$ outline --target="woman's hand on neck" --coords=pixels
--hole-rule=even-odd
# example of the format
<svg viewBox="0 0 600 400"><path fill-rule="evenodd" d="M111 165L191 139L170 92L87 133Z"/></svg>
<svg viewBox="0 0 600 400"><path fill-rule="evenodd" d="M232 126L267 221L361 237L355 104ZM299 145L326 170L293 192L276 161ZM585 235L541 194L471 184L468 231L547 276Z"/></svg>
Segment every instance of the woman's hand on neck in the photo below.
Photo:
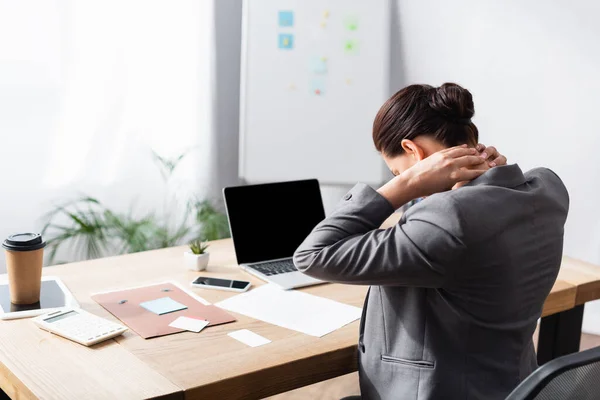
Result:
<svg viewBox="0 0 600 400"><path fill-rule="evenodd" d="M469 181L483 174L489 167L484 159L476 149L464 145L442 150L428 156L419 161L382 186L378 191L396 209L411 200L416 198L428 196L432 194L449 190L459 182Z"/></svg>

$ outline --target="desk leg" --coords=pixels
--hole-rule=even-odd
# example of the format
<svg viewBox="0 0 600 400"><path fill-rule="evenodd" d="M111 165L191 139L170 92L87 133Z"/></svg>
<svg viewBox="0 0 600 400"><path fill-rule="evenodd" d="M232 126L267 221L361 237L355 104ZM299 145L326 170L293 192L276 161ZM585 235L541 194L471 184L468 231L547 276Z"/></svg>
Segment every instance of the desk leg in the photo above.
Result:
<svg viewBox="0 0 600 400"><path fill-rule="evenodd" d="M538 364L541 365L555 358L572 353L579 352L584 305L579 305L572 309L541 318L539 334L537 356Z"/></svg>

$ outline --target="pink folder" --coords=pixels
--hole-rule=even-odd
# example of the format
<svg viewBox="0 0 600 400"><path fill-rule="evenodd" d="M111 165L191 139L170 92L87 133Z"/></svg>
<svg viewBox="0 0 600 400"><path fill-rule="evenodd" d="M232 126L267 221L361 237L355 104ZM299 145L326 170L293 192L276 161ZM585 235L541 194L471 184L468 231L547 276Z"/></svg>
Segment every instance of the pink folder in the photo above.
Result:
<svg viewBox="0 0 600 400"><path fill-rule="evenodd" d="M185 330L168 326L180 316L201 319L209 321L208 327L236 321L234 317L221 309L212 305L204 305L177 286L171 283L166 283L138 288L93 295L94 300L138 334L145 339L181 332ZM168 297L188 307L187 309L166 314L158 315L141 307L140 303L157 299L163 297Z"/></svg>

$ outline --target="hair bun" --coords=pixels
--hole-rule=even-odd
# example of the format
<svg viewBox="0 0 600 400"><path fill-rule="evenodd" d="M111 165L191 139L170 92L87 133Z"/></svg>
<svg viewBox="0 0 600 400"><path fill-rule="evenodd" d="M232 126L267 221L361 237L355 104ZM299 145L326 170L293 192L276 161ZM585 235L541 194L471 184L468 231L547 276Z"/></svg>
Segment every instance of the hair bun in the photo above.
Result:
<svg viewBox="0 0 600 400"><path fill-rule="evenodd" d="M432 88L428 97L428 103L431 108L442 115L446 118L452 121L462 123L469 123L474 114L474 105L471 93L466 89L454 83L445 83L437 88Z"/></svg>

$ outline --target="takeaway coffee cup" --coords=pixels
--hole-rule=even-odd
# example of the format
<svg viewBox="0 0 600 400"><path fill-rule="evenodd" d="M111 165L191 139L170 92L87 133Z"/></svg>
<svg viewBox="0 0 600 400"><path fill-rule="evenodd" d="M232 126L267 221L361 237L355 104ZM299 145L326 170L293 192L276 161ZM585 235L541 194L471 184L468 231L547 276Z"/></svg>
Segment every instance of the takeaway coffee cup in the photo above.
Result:
<svg viewBox="0 0 600 400"><path fill-rule="evenodd" d="M5 249L7 269L9 284L10 299L12 304L30 304L37 303L40 299L41 280L43 256L43 249L46 244L43 240L40 234L30 233L20 233L8 236L2 245Z"/></svg>

